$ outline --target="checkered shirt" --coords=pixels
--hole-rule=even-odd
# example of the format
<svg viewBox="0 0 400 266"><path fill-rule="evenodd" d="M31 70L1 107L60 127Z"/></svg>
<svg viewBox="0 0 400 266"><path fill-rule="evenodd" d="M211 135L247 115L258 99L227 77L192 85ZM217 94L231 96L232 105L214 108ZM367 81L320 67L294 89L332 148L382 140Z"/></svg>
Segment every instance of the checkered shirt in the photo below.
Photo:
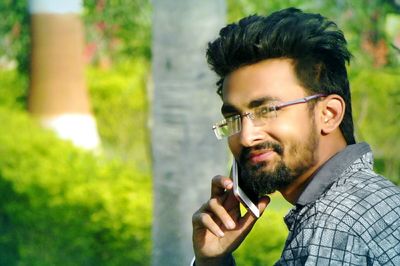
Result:
<svg viewBox="0 0 400 266"><path fill-rule="evenodd" d="M349 146L324 165L311 180L297 202L296 206L289 212L285 219L289 232L281 258L275 265L400 265L400 188L372 171L373 158L369 146L364 143Z"/></svg>

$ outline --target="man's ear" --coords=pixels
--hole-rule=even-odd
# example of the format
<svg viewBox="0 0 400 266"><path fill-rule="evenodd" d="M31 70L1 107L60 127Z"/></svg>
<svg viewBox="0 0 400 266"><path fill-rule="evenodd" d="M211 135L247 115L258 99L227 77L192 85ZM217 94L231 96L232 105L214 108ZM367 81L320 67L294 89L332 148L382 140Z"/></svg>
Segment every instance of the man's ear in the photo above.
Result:
<svg viewBox="0 0 400 266"><path fill-rule="evenodd" d="M320 120L321 126L321 132L323 135L327 135L331 133L338 128L343 119L345 111L345 103L342 97L333 93L332 95L328 95L322 102L321 122Z"/></svg>

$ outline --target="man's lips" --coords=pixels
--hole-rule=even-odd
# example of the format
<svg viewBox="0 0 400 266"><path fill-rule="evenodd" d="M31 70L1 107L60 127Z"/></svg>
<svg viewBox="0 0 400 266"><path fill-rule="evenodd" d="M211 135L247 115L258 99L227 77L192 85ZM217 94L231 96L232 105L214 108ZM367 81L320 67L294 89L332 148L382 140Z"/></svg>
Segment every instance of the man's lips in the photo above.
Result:
<svg viewBox="0 0 400 266"><path fill-rule="evenodd" d="M263 151L259 151L252 153L249 155L249 159L251 163L257 163L270 159L270 157L272 157L275 152L272 150L265 150Z"/></svg>

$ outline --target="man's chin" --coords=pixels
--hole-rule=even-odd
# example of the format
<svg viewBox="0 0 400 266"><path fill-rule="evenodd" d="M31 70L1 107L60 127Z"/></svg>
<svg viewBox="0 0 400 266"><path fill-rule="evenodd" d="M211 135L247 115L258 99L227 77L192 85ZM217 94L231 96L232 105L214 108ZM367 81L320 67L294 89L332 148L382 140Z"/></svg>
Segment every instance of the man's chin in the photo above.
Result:
<svg viewBox="0 0 400 266"><path fill-rule="evenodd" d="M286 167L283 163L279 163L273 164L263 162L252 166L246 169L245 174L248 177L244 179L247 180L247 187L251 187L254 191L256 193L260 195L272 194L276 191L284 188L291 184L295 178L291 173L290 169Z"/></svg>
<svg viewBox="0 0 400 266"><path fill-rule="evenodd" d="M248 172L258 175L262 175L260 174L267 175L272 175L275 173L278 166L277 163L269 162L270 163L264 162L260 162L256 164L250 164L247 169L251 170Z"/></svg>

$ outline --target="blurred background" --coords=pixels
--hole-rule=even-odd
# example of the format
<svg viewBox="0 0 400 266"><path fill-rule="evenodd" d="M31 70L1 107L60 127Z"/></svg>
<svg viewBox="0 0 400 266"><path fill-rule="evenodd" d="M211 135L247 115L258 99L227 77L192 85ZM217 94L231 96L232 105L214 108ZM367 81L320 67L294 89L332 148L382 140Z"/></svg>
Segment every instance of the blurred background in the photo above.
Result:
<svg viewBox="0 0 400 266"><path fill-rule="evenodd" d="M294 6L309 12L317 12L335 21L344 32L354 57L349 69L357 141L367 141L374 151L376 171L386 176L396 184L400 184L400 0L269 0L153 0L75 0L67 1L33 0L0 0L0 265L188 265L191 257L191 215L208 196L211 176L229 171L229 153L224 143L215 141L210 125L219 117L219 103L215 85L217 79L208 69L204 58L206 43L215 38L221 26L251 14L265 15L282 8ZM279 257L288 232L282 219L290 207L279 195L273 195L271 206L235 255L238 265L270 265Z"/></svg>

